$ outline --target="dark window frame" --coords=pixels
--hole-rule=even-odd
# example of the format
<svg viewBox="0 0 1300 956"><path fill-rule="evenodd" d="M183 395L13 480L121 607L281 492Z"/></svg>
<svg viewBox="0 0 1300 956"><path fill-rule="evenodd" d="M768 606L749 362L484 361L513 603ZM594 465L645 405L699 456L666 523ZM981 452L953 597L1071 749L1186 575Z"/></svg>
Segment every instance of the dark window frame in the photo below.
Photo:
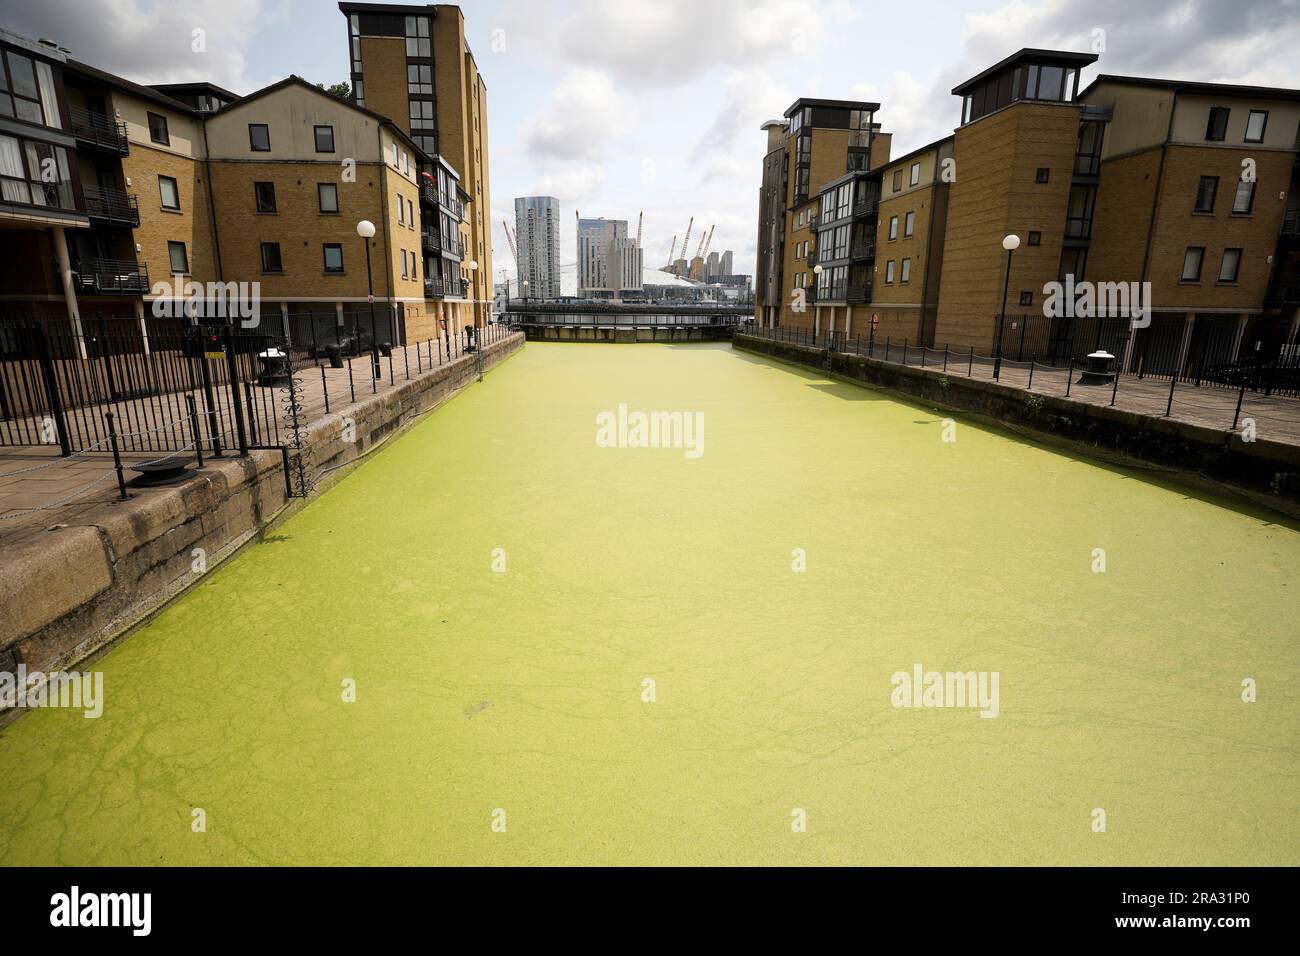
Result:
<svg viewBox="0 0 1300 956"><path fill-rule="evenodd" d="M190 264L188 258L188 252L185 242L181 241L167 240L167 246L169 257L169 274L190 275ZM181 270L175 269L175 253L178 246L183 259L185 268Z"/></svg>
<svg viewBox="0 0 1300 956"><path fill-rule="evenodd" d="M336 183L318 183L318 213L325 215L340 215L340 205L338 187ZM328 186L333 190L334 202L334 209L325 209L323 203L323 189Z"/></svg>
<svg viewBox="0 0 1300 956"><path fill-rule="evenodd" d="M278 214L278 209L275 188L275 183L271 181L254 181L255 210L259 214ZM262 187L270 187L270 199L269 208L264 208Z"/></svg>
<svg viewBox="0 0 1300 956"><path fill-rule="evenodd" d="M1202 246L1189 246L1185 248L1184 262L1180 271L1180 282L1187 283L1196 283L1200 282L1203 272L1204 263L1205 259L1206 247ZM1196 275L1189 278L1186 274L1186 269L1187 255L1194 250L1198 250L1200 254L1198 258Z"/></svg>
<svg viewBox="0 0 1300 956"><path fill-rule="evenodd" d="M1226 285L1233 285L1238 283L1241 264L1244 257L1244 249L1241 247L1225 247L1220 265L1220 273L1215 283ZM1222 274L1223 264L1231 251L1236 253L1232 274L1230 278L1224 278Z"/></svg>
<svg viewBox="0 0 1300 956"><path fill-rule="evenodd" d="M1019 304L1022 306L1033 306L1033 295L1032 291L1021 291L1019 297Z"/></svg>
<svg viewBox="0 0 1300 956"><path fill-rule="evenodd" d="M1234 192L1233 203L1231 214L1237 216L1249 216L1253 214L1253 205L1256 194L1256 188L1257 182L1254 180L1246 180L1242 179L1238 181L1237 188ZM1249 186L1249 200L1245 209L1240 210L1236 207L1242 184Z"/></svg>
<svg viewBox="0 0 1300 956"><path fill-rule="evenodd" d="M267 152L271 151L271 144L269 132L269 124L261 123L247 123L248 130L250 151L257 152ZM254 139L254 129L260 129L265 131L266 135L266 146L258 146Z"/></svg>
<svg viewBox="0 0 1300 956"><path fill-rule="evenodd" d="M1193 209L1193 214L1213 214L1217 201L1217 191L1220 177L1203 175L1199 177ZM1202 209L1202 196L1207 183L1210 184L1208 207Z"/></svg>
<svg viewBox="0 0 1300 956"><path fill-rule="evenodd" d="M1029 231L1028 235L1027 244L1030 246L1040 246L1042 234L1041 231Z"/></svg>
<svg viewBox="0 0 1300 956"><path fill-rule="evenodd" d="M332 153L336 152L334 129L333 125L314 125L313 130L314 144L316 153ZM329 149L321 149L320 138L322 130L327 130L329 134Z"/></svg>
<svg viewBox="0 0 1300 956"><path fill-rule="evenodd" d="M177 212L181 211L181 207L179 195L179 185L178 180L174 177L159 174L158 179L160 198L160 204L162 209L172 212ZM176 201L175 206L166 204L166 196L163 190L163 185L164 181L171 182Z"/></svg>
<svg viewBox="0 0 1300 956"><path fill-rule="evenodd" d="M1206 142L1221 142L1226 141L1227 128L1230 118L1231 109L1229 107L1213 106L1209 110L1205 138Z"/></svg>
<svg viewBox="0 0 1300 956"><path fill-rule="evenodd" d="M1269 110L1261 110L1253 109L1248 111L1247 123L1243 141L1246 143L1263 143L1266 136L1269 114ZM1250 138L1250 127L1251 119L1257 115L1263 115L1263 125L1261 128L1259 137L1254 139Z"/></svg>
<svg viewBox="0 0 1300 956"><path fill-rule="evenodd" d="M1037 167L1035 173L1035 184L1046 184L1050 182L1050 167Z"/></svg>
<svg viewBox="0 0 1300 956"><path fill-rule="evenodd" d="M343 246L339 243L322 243L322 255L323 271L328 274L343 274L345 271L345 265L343 255ZM331 268L329 264L329 250L337 248L338 252L339 264L338 268Z"/></svg>
<svg viewBox="0 0 1300 956"><path fill-rule="evenodd" d="M170 138L167 117L161 114L148 111L146 113L150 139L154 143L170 146ZM159 135L154 121L161 123L161 138Z"/></svg>
<svg viewBox="0 0 1300 956"><path fill-rule="evenodd" d="M284 271L281 247L279 242L260 242L260 252L262 271L265 274L283 274ZM276 268L268 268L267 259L267 254L268 250L274 250L274 254L276 261Z"/></svg>

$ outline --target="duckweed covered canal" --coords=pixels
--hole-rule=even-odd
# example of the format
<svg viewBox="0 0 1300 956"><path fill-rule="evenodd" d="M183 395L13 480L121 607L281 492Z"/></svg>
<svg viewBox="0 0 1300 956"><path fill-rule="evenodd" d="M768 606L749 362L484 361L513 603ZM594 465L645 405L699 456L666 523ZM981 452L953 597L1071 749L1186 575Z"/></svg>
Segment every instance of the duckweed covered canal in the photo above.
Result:
<svg viewBox="0 0 1300 956"><path fill-rule="evenodd" d="M1300 864L1296 566L1300 533L1259 515L958 421L955 442L942 442L940 414L718 345L532 345L434 413L94 664L104 672L105 714L34 710L0 735L0 858L6 864L448 864L452 863ZM704 451L597 447L596 416L619 408L703 412ZM923 670L998 673L998 716L967 707L894 707L892 674ZM1242 702L1243 679L1257 681L1258 702ZM1106 572L1093 572L1096 548L1106 549Z"/></svg>

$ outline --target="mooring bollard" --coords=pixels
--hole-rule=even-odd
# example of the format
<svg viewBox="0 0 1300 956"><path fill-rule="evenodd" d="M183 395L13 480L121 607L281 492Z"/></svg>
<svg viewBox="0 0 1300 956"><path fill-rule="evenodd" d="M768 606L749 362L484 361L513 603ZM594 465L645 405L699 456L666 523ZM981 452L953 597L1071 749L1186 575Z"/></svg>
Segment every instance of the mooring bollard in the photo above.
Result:
<svg viewBox="0 0 1300 956"><path fill-rule="evenodd" d="M121 500L127 500L127 493L117 434L114 422L113 412L105 412L105 416L118 482Z"/></svg>

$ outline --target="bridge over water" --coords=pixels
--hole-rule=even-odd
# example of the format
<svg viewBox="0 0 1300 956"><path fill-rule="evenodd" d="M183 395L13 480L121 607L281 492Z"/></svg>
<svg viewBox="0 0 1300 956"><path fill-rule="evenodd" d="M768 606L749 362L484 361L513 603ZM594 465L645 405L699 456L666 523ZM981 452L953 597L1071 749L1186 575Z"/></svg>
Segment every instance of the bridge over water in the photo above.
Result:
<svg viewBox="0 0 1300 956"><path fill-rule="evenodd" d="M729 303L618 302L550 302L510 300L503 319L512 326L523 330L529 340L558 340L624 342L651 341L692 341L730 338L736 327L752 316L753 304L748 301Z"/></svg>

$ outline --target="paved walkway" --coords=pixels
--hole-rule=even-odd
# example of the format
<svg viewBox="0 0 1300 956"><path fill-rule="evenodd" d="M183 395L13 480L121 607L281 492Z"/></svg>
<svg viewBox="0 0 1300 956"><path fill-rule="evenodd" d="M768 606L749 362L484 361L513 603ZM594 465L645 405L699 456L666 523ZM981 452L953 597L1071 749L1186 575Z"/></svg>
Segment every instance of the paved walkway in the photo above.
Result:
<svg viewBox="0 0 1300 956"><path fill-rule="evenodd" d="M104 504L121 500L112 454L107 445L66 458L60 456L58 445L0 447L0 549L60 523L67 523ZM434 341L394 347L391 357L381 357L380 379L372 380L367 354L352 359L350 368L335 369L305 365L296 374L301 387L299 395L305 425L323 419L328 411L337 414L353 404L353 395L357 404L455 362L474 362L474 354L466 355L454 339L450 356ZM267 405L267 418L280 432L249 438L252 444L278 444L285 440L281 404L285 389L257 389L254 400ZM175 453L143 432L135 440L144 447L121 455L125 466L158 460L173 454L193 455L193 451ZM226 457L238 453L234 425L223 420L218 425ZM485 346L507 335L506 328L493 325L485 336ZM177 444L188 444L188 424L176 423ZM129 488L132 497L150 494L149 489ZM221 393L216 404L224 408L229 404ZM125 477L128 482L136 475L128 469ZM95 408L92 417L101 415L102 409Z"/></svg>
<svg viewBox="0 0 1300 956"><path fill-rule="evenodd" d="M1165 417L1225 432L1233 430L1234 419L1239 431L1253 420L1256 438L1300 446L1300 399L1203 384L1198 387L1193 380L1182 380L1172 386L1169 379L1122 374L1117 387L1078 385L1081 369L1076 365L1072 377L1067 368L1003 359L997 381L1004 385L1082 403L1112 406L1122 410L1155 417ZM953 351L946 354L946 371L948 375L992 382L995 362L991 357ZM905 362L906 366L945 369L945 350L907 348ZM872 358L904 365L904 349L896 343L888 349L877 341ZM812 342L794 337L777 340L812 346ZM856 353L855 342L850 341L845 352ZM815 347L825 348L827 339L819 339ZM867 355L867 343L863 341L860 354Z"/></svg>

